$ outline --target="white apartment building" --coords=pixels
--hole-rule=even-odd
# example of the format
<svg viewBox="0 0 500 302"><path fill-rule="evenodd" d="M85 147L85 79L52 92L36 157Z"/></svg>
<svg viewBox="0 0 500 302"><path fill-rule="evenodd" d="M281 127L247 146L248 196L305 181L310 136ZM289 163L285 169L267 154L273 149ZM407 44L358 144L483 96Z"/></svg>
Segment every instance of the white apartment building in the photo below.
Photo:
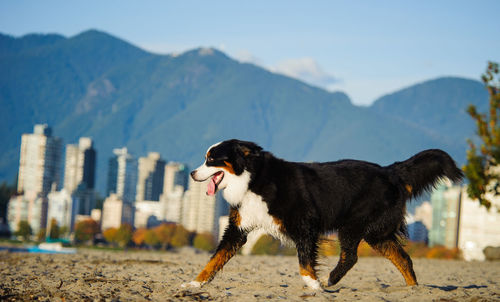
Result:
<svg viewBox="0 0 500 302"><path fill-rule="evenodd" d="M472 200L467 196L466 187L463 187L461 193L461 201L459 221L458 248L463 251L464 260L486 260L482 250L488 246L500 247L500 197L496 196L488 195L488 197L493 203L492 207L488 211L484 206L480 206L478 201Z"/></svg>
<svg viewBox="0 0 500 302"><path fill-rule="evenodd" d="M169 162L165 167L164 181L163 188L163 194L169 194L177 190L176 188L180 186L184 192L187 188L188 180L188 171L186 165L179 163L173 162Z"/></svg>
<svg viewBox="0 0 500 302"><path fill-rule="evenodd" d="M11 232L18 231L19 221L27 221L30 225L32 230L32 234L36 235L42 228L46 228L47 222L47 211L48 203L46 197L41 196L32 191L21 195L13 196L9 201L7 209L7 221Z"/></svg>
<svg viewBox="0 0 500 302"><path fill-rule="evenodd" d="M19 193L26 192L32 192L46 196L51 189L53 182L58 186L60 179L60 170L61 158L62 140L52 136L52 132L47 124L38 124L34 126L34 132L30 134L23 134L21 140L18 186L17 190Z"/></svg>
<svg viewBox="0 0 500 302"><path fill-rule="evenodd" d="M53 218L56 220L59 227L67 227L71 231L73 227L76 213L76 209L74 208L74 204L73 199L70 193L67 190L63 189L60 191L53 191L49 193L47 197L48 201L47 218L47 230L50 226L50 222Z"/></svg>
<svg viewBox="0 0 500 302"><path fill-rule="evenodd" d="M164 182L165 166L166 162L162 160L160 154L156 152L150 152L147 157L140 157L138 163L138 177L135 201L142 201L146 200L153 201L159 201L161 195L163 191Z"/></svg>
<svg viewBox="0 0 500 302"><path fill-rule="evenodd" d="M181 186L175 186L175 188L168 193L162 194L160 201L164 207L164 211L165 215L164 217L166 221L177 223L180 223L182 219L183 200L184 194L184 188Z"/></svg>
<svg viewBox="0 0 500 302"><path fill-rule="evenodd" d="M164 219L170 222L181 223L182 218L183 200L187 184L188 173L187 168L184 164L174 162L170 162L165 165L163 189L163 193L160 197L160 201L164 206L165 215Z"/></svg>
<svg viewBox="0 0 500 302"><path fill-rule="evenodd" d="M440 239L444 241L437 244L443 244L449 247L457 247L461 250L465 260L485 260L483 249L488 246L500 246L500 197L487 195L492 202L492 206L489 211L477 201L469 198L466 191L467 187L452 186L448 183L444 189L439 190L434 194L442 195L444 198L435 198L436 202L433 202L433 211L438 211L438 215L433 212L433 229L440 228L443 235Z"/></svg>
<svg viewBox="0 0 500 302"><path fill-rule="evenodd" d="M103 204L101 227L103 231L112 227L119 228L121 224L128 224L132 226L134 225L134 207L129 203L124 201L116 194L112 194L106 198Z"/></svg>
<svg viewBox="0 0 500 302"><path fill-rule="evenodd" d="M66 147L66 151L64 175L64 188L70 193L74 192L81 184L87 189L94 189L95 177L96 153L93 147L93 142L91 138L85 137L81 137L78 144L68 144Z"/></svg>
<svg viewBox="0 0 500 302"><path fill-rule="evenodd" d="M126 147L119 149L114 149L115 156L109 160L108 183L107 194L114 193L125 202L129 203L133 203L136 197L137 177L137 162L129 152Z"/></svg>
<svg viewBox="0 0 500 302"><path fill-rule="evenodd" d="M164 204L160 201L161 202L155 201L146 201L136 201L135 205L134 226L136 228L148 228L157 225L165 219L165 209Z"/></svg>

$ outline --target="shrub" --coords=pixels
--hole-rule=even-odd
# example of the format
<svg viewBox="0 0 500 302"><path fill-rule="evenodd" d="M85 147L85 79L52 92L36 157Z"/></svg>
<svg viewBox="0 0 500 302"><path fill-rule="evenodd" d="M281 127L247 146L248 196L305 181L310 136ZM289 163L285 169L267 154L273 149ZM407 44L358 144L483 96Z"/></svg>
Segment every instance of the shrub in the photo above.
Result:
<svg viewBox="0 0 500 302"><path fill-rule="evenodd" d="M280 242L269 235L262 235L257 241L254 245L251 253L255 255L277 255L280 249Z"/></svg>
<svg viewBox="0 0 500 302"><path fill-rule="evenodd" d="M88 219L80 221L75 225L75 241L80 242L84 242L88 241L93 240L95 235L99 232L99 227L97 223L97 222L92 219Z"/></svg>
<svg viewBox="0 0 500 302"><path fill-rule="evenodd" d="M27 220L21 220L18 225L18 229L15 233L16 236L18 236L22 237L24 241L28 241L30 238L33 232L31 227Z"/></svg>
<svg viewBox="0 0 500 302"><path fill-rule="evenodd" d="M131 226L127 224L122 224L118 229L116 235L116 242L119 246L123 248L127 246L131 242L132 238L133 231Z"/></svg>
<svg viewBox="0 0 500 302"><path fill-rule="evenodd" d="M145 235L147 231L147 229L145 228L139 228L133 233L132 240L136 246L140 246L144 243L145 239Z"/></svg>
<svg viewBox="0 0 500 302"><path fill-rule="evenodd" d="M109 228L104 231L103 234L104 239L109 243L115 245L116 241L116 237L118 229L113 227L111 228Z"/></svg>
<svg viewBox="0 0 500 302"><path fill-rule="evenodd" d="M460 259L461 255L460 250L456 248L450 249L443 246L435 246L431 248L429 248L425 258L429 258L436 259L434 258L445 259Z"/></svg>
<svg viewBox="0 0 500 302"><path fill-rule="evenodd" d="M56 219L54 218L52 218L50 222L49 237L51 239L59 239L60 237L60 227L59 227Z"/></svg>
<svg viewBox="0 0 500 302"><path fill-rule="evenodd" d="M214 250L216 245L215 246L215 241L213 237L210 233L201 233L196 235L193 241L193 247L194 247L201 250L210 251Z"/></svg>
<svg viewBox="0 0 500 302"><path fill-rule="evenodd" d="M41 228L36 235L36 239L38 242L42 242L46 240L46 228Z"/></svg>
<svg viewBox="0 0 500 302"><path fill-rule="evenodd" d="M176 225L171 223L167 224L168 223L164 223L154 228L154 232L155 232L159 243L161 244L163 249L167 249L168 245L171 244L172 239L175 233L176 227Z"/></svg>
<svg viewBox="0 0 500 302"><path fill-rule="evenodd" d="M181 225L177 225L175 228L174 234L171 241L171 245L174 247L181 247L187 245L188 246L190 233Z"/></svg>
<svg viewBox="0 0 500 302"><path fill-rule="evenodd" d="M149 247L153 248L157 245L158 245L160 241L159 240L155 231L151 229L147 229L144 236L144 241Z"/></svg>

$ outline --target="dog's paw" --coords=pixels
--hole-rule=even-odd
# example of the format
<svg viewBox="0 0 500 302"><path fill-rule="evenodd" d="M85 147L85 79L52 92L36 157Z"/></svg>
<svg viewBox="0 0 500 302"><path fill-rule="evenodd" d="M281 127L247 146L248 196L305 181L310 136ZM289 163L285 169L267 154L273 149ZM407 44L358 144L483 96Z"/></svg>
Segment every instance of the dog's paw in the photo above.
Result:
<svg viewBox="0 0 500 302"><path fill-rule="evenodd" d="M183 288L198 288L202 287L203 284L200 282L196 281L192 281L188 283L184 283L180 286Z"/></svg>
<svg viewBox="0 0 500 302"><path fill-rule="evenodd" d="M323 289L318 279L313 279L309 276L302 276L302 278L307 286L309 288L316 291L322 291Z"/></svg>

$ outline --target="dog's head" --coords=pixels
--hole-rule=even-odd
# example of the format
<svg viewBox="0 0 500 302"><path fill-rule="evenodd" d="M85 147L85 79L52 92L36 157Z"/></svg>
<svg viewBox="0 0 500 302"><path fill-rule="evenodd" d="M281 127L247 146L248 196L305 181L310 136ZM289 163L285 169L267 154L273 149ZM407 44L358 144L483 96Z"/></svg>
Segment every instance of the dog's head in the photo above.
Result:
<svg viewBox="0 0 500 302"><path fill-rule="evenodd" d="M205 162L195 170L191 172L191 177L196 181L204 181L210 178L207 190L207 195L214 195L219 189L223 189L230 185L233 180L239 179L247 168L249 158L258 156L263 149L254 143L232 139L212 145L207 151L205 158Z"/></svg>

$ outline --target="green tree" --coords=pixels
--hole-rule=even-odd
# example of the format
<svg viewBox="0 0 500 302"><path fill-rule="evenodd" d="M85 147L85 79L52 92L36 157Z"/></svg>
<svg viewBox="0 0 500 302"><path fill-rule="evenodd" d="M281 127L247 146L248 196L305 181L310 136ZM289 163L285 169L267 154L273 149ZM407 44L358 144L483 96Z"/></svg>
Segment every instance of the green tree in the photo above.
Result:
<svg viewBox="0 0 500 302"><path fill-rule="evenodd" d="M52 218L50 222L49 237L51 239L59 239L60 237L60 229L58 225L57 220L54 218Z"/></svg>
<svg viewBox="0 0 500 302"><path fill-rule="evenodd" d="M158 243L160 243L161 244L163 249L165 250L171 242L175 232L176 226L175 224L169 223L163 223L153 229L156 234L156 236L158 239Z"/></svg>
<svg viewBox="0 0 500 302"><path fill-rule="evenodd" d="M70 229L66 226L61 226L60 228L59 226L59 231L60 237L66 238L68 234L69 230Z"/></svg>
<svg viewBox="0 0 500 302"><path fill-rule="evenodd" d="M211 233L201 233L196 235L193 241L193 247L194 247L201 250L210 251L214 250L216 246L215 241Z"/></svg>
<svg viewBox="0 0 500 302"><path fill-rule="evenodd" d="M252 254L257 255L276 255L279 253L280 247L280 242L272 237L273 236L267 235L265 234L260 237L254 245L252 249Z"/></svg>
<svg viewBox="0 0 500 302"><path fill-rule="evenodd" d="M500 162L500 125L498 124L500 117L500 86L499 67L498 63L489 62L485 74L483 74L482 79L489 93L489 113L478 113L475 105L471 105L466 109L470 116L475 120L480 143L479 148L473 140L468 139L469 149L467 152L467 163L463 166L464 173L469 182L467 190L469 197L479 201L480 205L484 206L489 209L492 204L490 199L486 194L500 195L500 185L499 181L500 173L500 168L498 165Z"/></svg>
<svg viewBox="0 0 500 302"><path fill-rule="evenodd" d="M7 205L10 199L15 193L16 191L14 186L8 185L5 181L0 184L0 218L4 218L4 222L6 219Z"/></svg>
<svg viewBox="0 0 500 302"><path fill-rule="evenodd" d="M181 225L177 225L175 229L174 234L171 241L171 245L174 247L181 247L189 244L189 232Z"/></svg>
<svg viewBox="0 0 500 302"><path fill-rule="evenodd" d="M131 226L127 224L122 224L118 229L116 235L116 242L119 246L123 248L127 246L132 240L133 230Z"/></svg>
<svg viewBox="0 0 500 302"><path fill-rule="evenodd" d="M47 236L46 231L47 231L46 228L41 228L36 235L36 240L39 242L44 242L46 239L46 234Z"/></svg>
<svg viewBox="0 0 500 302"><path fill-rule="evenodd" d="M33 232L31 227L27 220L21 220L18 225L18 228L16 232L15 233L16 236L18 236L22 237L24 241L28 241Z"/></svg>
<svg viewBox="0 0 500 302"><path fill-rule="evenodd" d="M95 220L91 219L88 219L80 221L75 225L75 241L80 242L88 242L94 239L94 237L99 231L99 226Z"/></svg>
<svg viewBox="0 0 500 302"><path fill-rule="evenodd" d="M145 241L145 237L147 231L149 231L145 228L139 228L133 233L132 240L137 247L141 246Z"/></svg>
<svg viewBox="0 0 500 302"><path fill-rule="evenodd" d="M159 238L158 240L157 231L156 233L153 229L149 229L145 232L144 237L144 242L151 248L153 248L160 243Z"/></svg>
<svg viewBox="0 0 500 302"><path fill-rule="evenodd" d="M113 227L106 229L102 234L104 238L107 242L111 244L116 245L117 241L117 238L116 240L118 229L116 228Z"/></svg>

